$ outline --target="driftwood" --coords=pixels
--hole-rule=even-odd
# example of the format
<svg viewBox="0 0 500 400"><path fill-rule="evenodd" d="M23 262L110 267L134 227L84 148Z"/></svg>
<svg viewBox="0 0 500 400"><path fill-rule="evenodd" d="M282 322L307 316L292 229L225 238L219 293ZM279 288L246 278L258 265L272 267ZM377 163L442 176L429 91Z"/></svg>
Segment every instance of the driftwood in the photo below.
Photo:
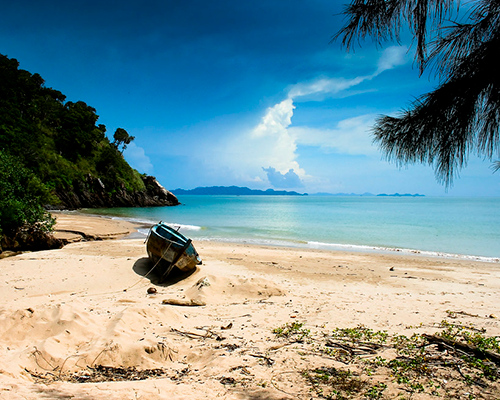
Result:
<svg viewBox="0 0 500 400"><path fill-rule="evenodd" d="M196 332L181 331L174 328L171 328L171 332L173 332L186 337L193 339L204 339L211 338L220 341L224 340L225 338L214 333L211 329L208 329L204 334L194 333Z"/></svg>
<svg viewBox="0 0 500 400"><path fill-rule="evenodd" d="M442 346L459 350L467 353L471 353L475 356L480 359L487 359L493 362L498 365L500 365L500 355L492 351L488 350L481 350L475 346L463 343L458 342L438 336L433 335L423 334L422 336L427 339L430 343L434 343Z"/></svg>
<svg viewBox="0 0 500 400"><path fill-rule="evenodd" d="M248 354L251 356L256 358L260 358L264 360L266 365L268 366L272 366L275 362L273 359L267 356L259 354Z"/></svg>
<svg viewBox="0 0 500 400"><path fill-rule="evenodd" d="M206 306L206 304L204 301L193 299L163 299L162 304L170 305L185 306Z"/></svg>

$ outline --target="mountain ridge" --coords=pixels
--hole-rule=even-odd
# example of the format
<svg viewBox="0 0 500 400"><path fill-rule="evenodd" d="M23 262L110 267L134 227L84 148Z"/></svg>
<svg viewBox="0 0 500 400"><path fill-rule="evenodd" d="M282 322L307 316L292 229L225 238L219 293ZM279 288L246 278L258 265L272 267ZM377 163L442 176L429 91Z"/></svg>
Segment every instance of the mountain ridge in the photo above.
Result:
<svg viewBox="0 0 500 400"><path fill-rule="evenodd" d="M175 195L246 195L277 195L300 196L307 196L307 193L303 194L294 191L290 191L269 189L265 190L251 189L247 187L241 187L232 185L234 186L220 186L202 187L198 187L194 189L187 190L178 188L170 191Z"/></svg>
<svg viewBox="0 0 500 400"><path fill-rule="evenodd" d="M362 194L350 193L316 193L312 194L304 193L300 193L293 191L266 189L268 190L251 189L247 187L241 187L233 185L231 186L220 186L198 187L191 189L182 189L180 188L169 191L175 195L233 195L237 196L244 195L270 195L293 196L336 196L340 197L345 196L355 197L356 196L360 197L364 196L383 197L423 197L426 195L418 194L411 194L407 193L403 194L396 193L390 194L381 193L376 195L371 193L366 192Z"/></svg>

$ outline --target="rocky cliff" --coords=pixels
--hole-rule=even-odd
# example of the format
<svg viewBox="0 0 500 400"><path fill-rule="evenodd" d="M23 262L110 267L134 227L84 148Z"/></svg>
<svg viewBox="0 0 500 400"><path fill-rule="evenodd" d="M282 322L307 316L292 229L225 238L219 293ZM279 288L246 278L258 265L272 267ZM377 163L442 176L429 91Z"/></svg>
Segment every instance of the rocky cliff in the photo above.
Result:
<svg viewBox="0 0 500 400"><path fill-rule="evenodd" d="M100 179L94 177L88 173L84 179L73 183L73 191L56 190L56 194L62 203L52 208L61 209L96 208L119 207L138 207L161 206L174 206L180 204L176 196L167 190L157 181L155 177L149 176L141 177L146 190L130 192L123 186L111 193L107 191L105 186Z"/></svg>

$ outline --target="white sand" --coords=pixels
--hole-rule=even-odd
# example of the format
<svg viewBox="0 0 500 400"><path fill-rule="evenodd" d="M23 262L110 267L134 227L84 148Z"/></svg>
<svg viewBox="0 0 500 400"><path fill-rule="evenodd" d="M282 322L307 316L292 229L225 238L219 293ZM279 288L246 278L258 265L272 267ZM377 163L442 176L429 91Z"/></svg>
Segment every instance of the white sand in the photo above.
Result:
<svg viewBox="0 0 500 400"><path fill-rule="evenodd" d="M414 332L436 332L437 324L454 312L458 322L486 329L488 335L500 335L500 300L500 264L390 254L368 254L262 247L204 242L194 243L204 262L192 276L156 285L154 273L144 278L150 267L143 239L74 242L59 250L28 253L0 260L0 399L217 399L272 399L313 398L299 372L312 364L326 361L284 345L271 331L275 328L297 320L313 332L327 332L337 327L354 327L360 324L409 336ZM168 372L165 377L135 381L88 383L69 383L63 378L73 372L84 375L89 368L98 365L118 367L163 368ZM106 219L59 214L58 229L74 228L96 236L115 237L133 231L132 224ZM204 300L206 307L184 307L161 304L167 298ZM53 376L53 382L38 380L37 376ZM156 287L157 294L147 294L149 287Z"/></svg>

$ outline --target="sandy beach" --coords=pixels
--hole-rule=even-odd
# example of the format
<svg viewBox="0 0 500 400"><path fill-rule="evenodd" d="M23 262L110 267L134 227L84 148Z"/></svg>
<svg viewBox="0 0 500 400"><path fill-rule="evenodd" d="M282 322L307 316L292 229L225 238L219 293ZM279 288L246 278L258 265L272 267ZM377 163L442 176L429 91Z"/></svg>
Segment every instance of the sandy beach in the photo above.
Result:
<svg viewBox="0 0 500 400"><path fill-rule="evenodd" d="M57 217L56 235L73 241L62 249L22 254L0 260L0 399L7 399L290 399L327 398L311 388L304 376L304 370L325 366L340 368L341 363L331 355L319 350L326 335L338 328L353 328L361 325L393 335L434 334L443 320L485 330L485 336L500 336L500 264L464 260L376 253L355 253L268 247L200 241L194 243L204 263L188 277L175 276L158 286L154 272L147 275L152 265L148 260L143 239L127 239L135 229L132 223L104 218L59 213ZM272 331L294 323L307 339L293 341ZM474 398L500 398L499 383L492 383L481 391L471 388ZM114 368L115 379L93 382L90 375L99 366ZM179 306L163 304L164 299L195 300L205 306ZM116 380L117 368L132 370L134 376L124 380ZM427 392L407 394L405 398L420 399L433 398ZM380 370L377 380L388 384L394 378ZM389 387L383 394L389 398L397 393ZM146 379L139 380L140 371L147 371ZM360 371L360 379L369 379L368 373ZM370 398L360 394L351 398ZM152 287L157 293L147 293Z"/></svg>

